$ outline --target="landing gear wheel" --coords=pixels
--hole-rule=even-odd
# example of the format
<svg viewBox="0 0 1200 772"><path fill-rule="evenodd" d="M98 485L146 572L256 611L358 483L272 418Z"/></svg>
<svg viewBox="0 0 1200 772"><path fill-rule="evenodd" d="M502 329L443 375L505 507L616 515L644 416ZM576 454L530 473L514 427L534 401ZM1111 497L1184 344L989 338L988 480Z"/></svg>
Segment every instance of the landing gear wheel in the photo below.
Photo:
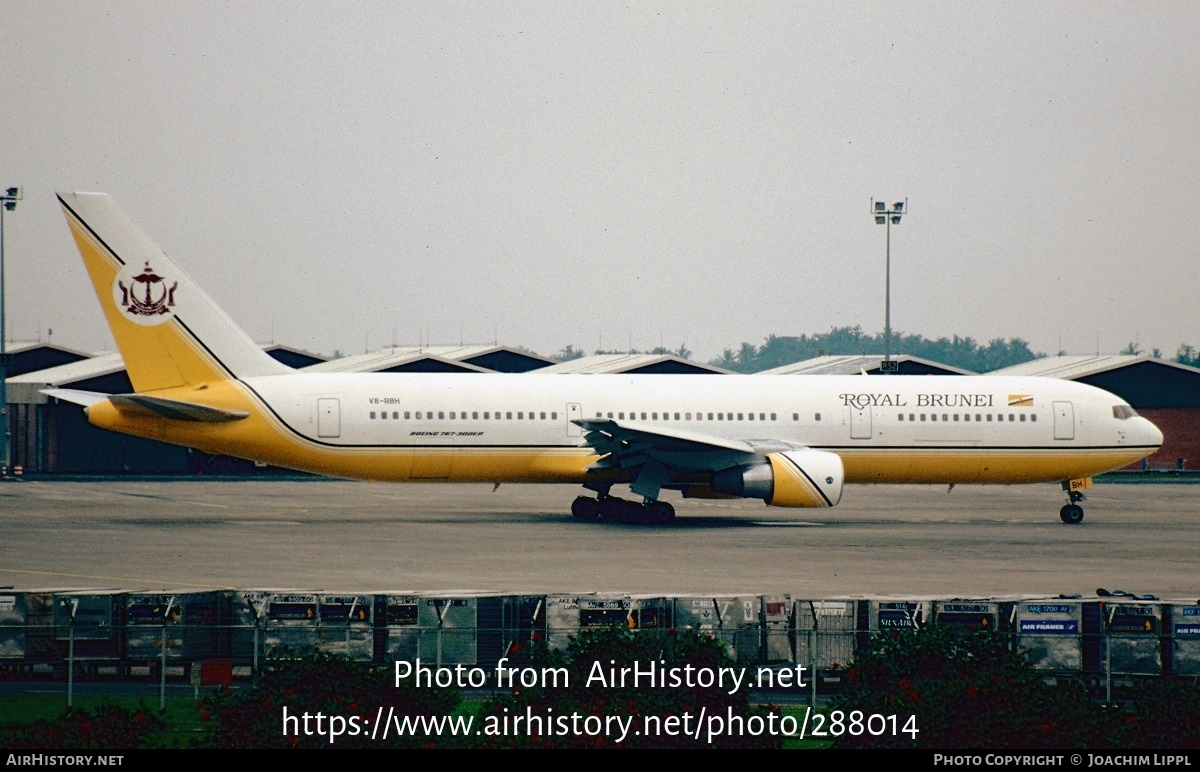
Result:
<svg viewBox="0 0 1200 772"><path fill-rule="evenodd" d="M646 506L646 516L648 523L656 525L666 525L671 523L675 517L675 511L672 505L666 502L660 501L655 501Z"/></svg>
<svg viewBox="0 0 1200 772"><path fill-rule="evenodd" d="M583 521L593 521L597 519L599 515L599 501L582 495L574 500L571 506L572 515L577 519Z"/></svg>
<svg viewBox="0 0 1200 772"><path fill-rule="evenodd" d="M1077 524L1081 523L1084 517L1084 509L1077 504L1071 504L1064 505L1060 511L1060 517L1064 523L1071 524Z"/></svg>
<svg viewBox="0 0 1200 772"><path fill-rule="evenodd" d="M646 510L642 505L629 501L623 501L618 513L618 521L624 524L640 524L646 522Z"/></svg>
<svg viewBox="0 0 1200 772"><path fill-rule="evenodd" d="M605 520L614 522L619 521L625 500L615 497L603 497L598 502L598 513L601 518Z"/></svg>

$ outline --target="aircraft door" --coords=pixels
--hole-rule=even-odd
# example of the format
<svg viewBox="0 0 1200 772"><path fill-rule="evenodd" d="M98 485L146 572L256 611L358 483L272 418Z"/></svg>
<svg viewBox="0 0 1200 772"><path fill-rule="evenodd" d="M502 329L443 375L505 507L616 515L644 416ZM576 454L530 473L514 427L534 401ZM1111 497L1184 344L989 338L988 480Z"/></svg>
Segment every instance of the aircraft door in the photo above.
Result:
<svg viewBox="0 0 1200 772"><path fill-rule="evenodd" d="M851 405L848 409L850 410L851 439L872 439L872 411L870 405L860 408Z"/></svg>
<svg viewBox="0 0 1200 772"><path fill-rule="evenodd" d="M318 438L336 438L340 436L340 401L336 398L318 398Z"/></svg>
<svg viewBox="0 0 1200 772"><path fill-rule="evenodd" d="M566 405L567 437L580 437L582 433L582 428L573 420L582 418L582 411L580 403L569 403Z"/></svg>
<svg viewBox="0 0 1200 772"><path fill-rule="evenodd" d="M1056 401L1053 403L1054 413L1054 436L1056 440L1073 440L1075 436L1074 427L1074 418L1073 403L1066 401Z"/></svg>

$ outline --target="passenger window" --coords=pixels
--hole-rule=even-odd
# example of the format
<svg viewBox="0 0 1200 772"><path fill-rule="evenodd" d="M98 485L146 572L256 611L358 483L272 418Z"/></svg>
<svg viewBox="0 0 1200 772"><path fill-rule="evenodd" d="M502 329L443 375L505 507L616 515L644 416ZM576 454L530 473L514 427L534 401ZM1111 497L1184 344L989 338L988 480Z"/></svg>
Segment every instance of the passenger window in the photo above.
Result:
<svg viewBox="0 0 1200 772"><path fill-rule="evenodd" d="M908 420L911 421L909 422L915 421L915 414L909 414ZM924 418L922 415L922 420L924 420Z"/></svg>
<svg viewBox="0 0 1200 772"><path fill-rule="evenodd" d="M681 413L678 412L674 413L674 420L679 421L680 419L680 414Z"/></svg>
<svg viewBox="0 0 1200 772"><path fill-rule="evenodd" d="M898 415L898 420L902 422L904 421L904 414L902 413Z"/></svg>
<svg viewBox="0 0 1200 772"><path fill-rule="evenodd" d="M722 413L717 413L717 420L722 422L724 414Z"/></svg>
<svg viewBox="0 0 1200 772"><path fill-rule="evenodd" d="M740 421L744 420L743 415L743 413L738 413L737 416L737 420Z"/></svg>
<svg viewBox="0 0 1200 772"><path fill-rule="evenodd" d="M1022 413L1021 415L1020 413L1020 421L1025 423L1026 419L1026 414Z"/></svg>
<svg viewBox="0 0 1200 772"><path fill-rule="evenodd" d="M386 420L388 417L388 412L386 411L382 411L380 417L382 420Z"/></svg>
<svg viewBox="0 0 1200 772"><path fill-rule="evenodd" d="M771 413L770 416L770 420L772 421L776 421L777 419L777 414L775 413Z"/></svg>
<svg viewBox="0 0 1200 772"><path fill-rule="evenodd" d="M1036 422L1037 420L1037 414L1036 413L1032 414L1031 414L1030 418L1031 422Z"/></svg>
<svg viewBox="0 0 1200 772"><path fill-rule="evenodd" d="M443 420L445 416L444 417L444 412L440 411L438 413L438 418L439 420Z"/></svg>
<svg viewBox="0 0 1200 772"><path fill-rule="evenodd" d="M961 419L959 414L953 414L953 421L957 422Z"/></svg>
<svg viewBox="0 0 1200 772"><path fill-rule="evenodd" d="M553 420L557 420L557 413L556 411L551 413L551 419Z"/></svg>
<svg viewBox="0 0 1200 772"><path fill-rule="evenodd" d="M369 415L370 419L375 419L376 417L376 413L375 411L371 411Z"/></svg>
<svg viewBox="0 0 1200 772"><path fill-rule="evenodd" d="M927 417L926 414L920 414L920 420L921 422L925 422Z"/></svg>
<svg viewBox="0 0 1200 772"><path fill-rule="evenodd" d="M713 413L708 413L707 415L707 419L710 421L714 420L713 419Z"/></svg>
<svg viewBox="0 0 1200 772"><path fill-rule="evenodd" d="M820 413L816 413L815 416L815 421L820 421L822 420L821 415ZM910 415L910 419L911 421L911 417Z"/></svg>
<svg viewBox="0 0 1200 772"><path fill-rule="evenodd" d="M506 419L508 420L512 420L513 415L511 411L506 411Z"/></svg>
<svg viewBox="0 0 1200 772"><path fill-rule="evenodd" d="M404 417L406 420L410 419L410 411L405 411L404 413Z"/></svg>
<svg viewBox="0 0 1200 772"><path fill-rule="evenodd" d="M935 422L938 420L937 415L938 414L931 414L931 421Z"/></svg>

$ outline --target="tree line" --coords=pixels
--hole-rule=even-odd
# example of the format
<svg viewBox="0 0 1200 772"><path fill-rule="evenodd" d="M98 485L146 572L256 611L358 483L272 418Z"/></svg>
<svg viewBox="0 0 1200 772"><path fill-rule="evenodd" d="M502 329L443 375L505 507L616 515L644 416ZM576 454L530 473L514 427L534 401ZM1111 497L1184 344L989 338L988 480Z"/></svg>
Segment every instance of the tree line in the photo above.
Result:
<svg viewBox="0 0 1200 772"><path fill-rule="evenodd" d="M760 346L744 341L738 349L725 348L721 356L709 361L711 365L739 373L755 373L826 355L882 355L885 343L883 333L867 334L858 326L833 327L829 332L796 336L769 335ZM1046 353L1033 351L1028 342L1020 338L995 338L983 344L971 337L954 336L929 339L921 335L899 332L892 335L891 350L893 355L909 355L973 372L989 372L1045 357ZM693 352L683 344L676 350L660 346L654 349L621 351L597 349L594 354L637 354L674 355L687 360ZM1183 343L1178 349L1172 361L1194 367L1200 367L1200 348ZM568 344L554 355L555 360L563 362L583 357L587 352ZM1119 353L1138 356L1144 352L1136 343L1130 343ZM1155 358L1166 359L1162 351L1156 347L1151 353Z"/></svg>

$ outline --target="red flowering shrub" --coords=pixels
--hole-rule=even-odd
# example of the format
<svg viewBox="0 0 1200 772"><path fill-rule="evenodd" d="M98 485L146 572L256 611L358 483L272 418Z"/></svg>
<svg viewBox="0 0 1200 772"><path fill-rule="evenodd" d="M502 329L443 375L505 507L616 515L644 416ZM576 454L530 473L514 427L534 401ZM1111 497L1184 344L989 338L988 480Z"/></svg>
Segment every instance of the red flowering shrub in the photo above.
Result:
<svg viewBox="0 0 1200 772"><path fill-rule="evenodd" d="M8 749L57 750L128 750L154 747L156 738L165 728L165 723L149 708L128 708L116 705L105 705L90 711L81 709L70 711L53 720L38 720L31 723L0 727L0 747Z"/></svg>

